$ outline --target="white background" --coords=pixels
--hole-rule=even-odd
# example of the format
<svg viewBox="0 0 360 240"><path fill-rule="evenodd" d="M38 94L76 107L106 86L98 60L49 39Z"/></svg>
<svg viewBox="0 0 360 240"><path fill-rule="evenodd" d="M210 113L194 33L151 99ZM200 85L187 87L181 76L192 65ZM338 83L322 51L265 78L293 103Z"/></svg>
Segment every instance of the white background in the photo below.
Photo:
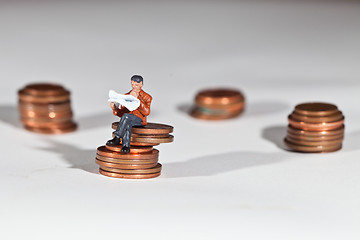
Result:
<svg viewBox="0 0 360 240"><path fill-rule="evenodd" d="M21 1L0 0L0 126L1 140L0 183L0 226L2 239L195 239L327 239L360 239L360 109L360 2L356 1L135 1ZM108 89L126 93L130 88L130 76L140 73L144 78L144 90L153 95L152 112L148 121L170 124L175 127L175 143L159 145L160 161L163 165L162 176L151 180L133 180L113 179L99 175L94 160L97 148L111 138L111 122L116 121L107 102ZM307 101L323 101L335 103L346 117L346 133L343 150L328 154L303 154L284 151L280 146L285 133L288 115L296 104ZM33 81L47 81L61 83L72 92L72 104L76 120L80 127L76 132L58 136L41 135L25 131L18 120L17 105L17 90ZM226 86L241 89L247 97L247 109L240 118L219 122L209 122L193 119L184 112L191 104L197 91L213 86Z"/></svg>

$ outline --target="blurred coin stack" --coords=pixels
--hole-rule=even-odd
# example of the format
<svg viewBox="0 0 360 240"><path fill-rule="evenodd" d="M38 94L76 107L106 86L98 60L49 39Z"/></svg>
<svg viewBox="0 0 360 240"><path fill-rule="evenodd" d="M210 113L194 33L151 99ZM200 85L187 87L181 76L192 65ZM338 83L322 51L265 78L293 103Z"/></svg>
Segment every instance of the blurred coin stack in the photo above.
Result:
<svg viewBox="0 0 360 240"><path fill-rule="evenodd" d="M174 137L169 133L173 132L173 127L165 124L149 123L145 126L137 127L132 128L130 153L121 153L122 145L112 146L108 145L97 147L96 163L100 166L99 172L103 175L116 178L137 179L143 179L152 178L160 176L162 165L158 163L159 151L152 147L164 143L168 143L172 142ZM118 122L112 123L112 128L116 130Z"/></svg>
<svg viewBox="0 0 360 240"><path fill-rule="evenodd" d="M292 150L300 152L312 153L331 152L336 151L341 149L344 136L344 117L341 111L338 110L337 106L326 103L304 103L296 106L294 111L288 117L288 121L289 123L287 131L287 135L283 142Z"/></svg>
<svg viewBox="0 0 360 240"><path fill-rule="evenodd" d="M19 101L18 106L20 112L21 120L27 130L40 133L49 134L59 134L74 131L77 126L72 119L73 116L71 108L70 97L70 92L60 85L47 83L34 83L26 86L18 92Z"/></svg>
<svg viewBox="0 0 360 240"><path fill-rule="evenodd" d="M198 93L195 98L195 105L190 113L193 117L206 120L220 120L232 118L236 117L243 112L245 104L245 99L243 95L240 91L232 89L206 89Z"/></svg>

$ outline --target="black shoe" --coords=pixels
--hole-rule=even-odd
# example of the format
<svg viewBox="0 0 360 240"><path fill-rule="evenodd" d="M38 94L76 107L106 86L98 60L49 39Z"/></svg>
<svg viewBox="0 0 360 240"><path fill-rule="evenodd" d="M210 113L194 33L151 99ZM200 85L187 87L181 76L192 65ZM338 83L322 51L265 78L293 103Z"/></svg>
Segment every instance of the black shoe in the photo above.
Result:
<svg viewBox="0 0 360 240"><path fill-rule="evenodd" d="M119 145L120 143L120 138L116 136L113 138L114 139L108 140L106 144L112 146Z"/></svg>
<svg viewBox="0 0 360 240"><path fill-rule="evenodd" d="M130 147L126 146L123 146L121 150L122 153L129 153L130 151Z"/></svg>

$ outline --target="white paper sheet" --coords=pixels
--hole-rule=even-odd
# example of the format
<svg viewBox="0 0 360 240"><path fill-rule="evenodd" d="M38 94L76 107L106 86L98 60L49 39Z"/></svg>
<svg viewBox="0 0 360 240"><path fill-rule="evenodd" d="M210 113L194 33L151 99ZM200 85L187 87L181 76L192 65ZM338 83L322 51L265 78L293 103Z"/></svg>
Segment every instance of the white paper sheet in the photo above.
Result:
<svg viewBox="0 0 360 240"><path fill-rule="evenodd" d="M137 109L140 105L140 100L131 95L127 95L121 94L118 93L113 90L109 90L109 97L108 101L111 102L118 104L116 105L119 109L119 105L126 107L129 111L133 111Z"/></svg>

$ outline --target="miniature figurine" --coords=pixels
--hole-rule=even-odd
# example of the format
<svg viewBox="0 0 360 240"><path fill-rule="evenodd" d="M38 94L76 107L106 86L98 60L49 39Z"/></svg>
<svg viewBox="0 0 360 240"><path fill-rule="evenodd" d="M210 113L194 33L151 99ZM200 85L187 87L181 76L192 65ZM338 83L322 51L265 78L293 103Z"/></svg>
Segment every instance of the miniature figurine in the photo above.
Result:
<svg viewBox="0 0 360 240"><path fill-rule="evenodd" d="M151 95L142 90L143 82L143 78L138 75L133 75L131 79L132 90L124 95L130 95L127 99L123 99L125 102L114 102L113 98L108 99L111 101L110 106L113 110L113 114L120 117L120 120L117 128L114 134L114 138L108 141L107 140L107 145L114 146L120 144L120 138L122 141L122 145L121 152L126 153L130 153L130 145L132 126L141 126L147 124L147 117L150 113L150 106L152 99ZM132 98L134 97L138 105L130 107L126 105L126 102L130 102L129 97Z"/></svg>

